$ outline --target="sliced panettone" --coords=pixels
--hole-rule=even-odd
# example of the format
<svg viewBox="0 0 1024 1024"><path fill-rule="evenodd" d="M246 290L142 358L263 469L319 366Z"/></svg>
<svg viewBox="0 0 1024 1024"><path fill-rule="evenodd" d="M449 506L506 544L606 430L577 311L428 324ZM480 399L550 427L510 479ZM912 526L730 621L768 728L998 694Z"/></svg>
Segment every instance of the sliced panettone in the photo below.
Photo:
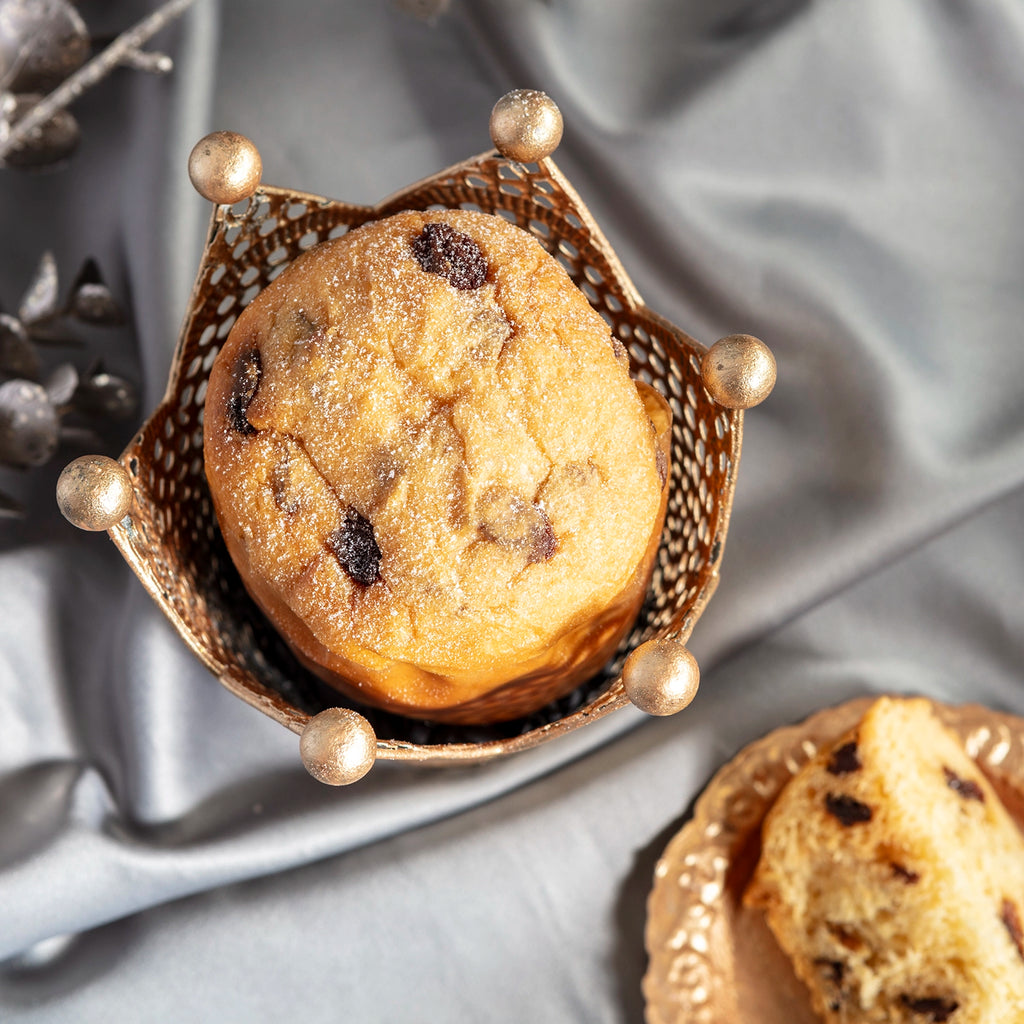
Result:
<svg viewBox="0 0 1024 1024"><path fill-rule="evenodd" d="M815 1008L829 1024L1010 1024L1024 1019L1024 840L992 787L952 732L938 721L926 700L883 698L873 704L858 727L807 764L786 786L764 822L761 858L745 897L746 905L763 908L773 934L810 990Z"/></svg>

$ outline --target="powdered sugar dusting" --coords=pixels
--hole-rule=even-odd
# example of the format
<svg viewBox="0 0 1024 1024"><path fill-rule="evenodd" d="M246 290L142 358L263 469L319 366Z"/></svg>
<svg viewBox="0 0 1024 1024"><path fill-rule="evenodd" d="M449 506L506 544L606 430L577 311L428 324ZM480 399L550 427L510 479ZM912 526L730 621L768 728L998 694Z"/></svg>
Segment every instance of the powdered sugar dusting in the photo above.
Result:
<svg viewBox="0 0 1024 1024"><path fill-rule="evenodd" d="M401 214L313 248L259 295L236 323L224 352L257 343L261 359L261 380L245 411L255 436L234 437L223 415L208 466L223 507L237 524L252 570L311 629L318 642L343 657L395 659L428 667L486 668L512 656L527 656L609 602L628 581L647 546L661 496L652 436L636 390L615 355L606 324L536 241L503 220L465 211ZM454 287L443 274L423 270L411 244L428 226L440 222L471 239L487 264L486 279L470 287ZM378 572L354 573L336 553L347 523L360 522L359 542L372 553L367 537L380 549Z"/></svg>

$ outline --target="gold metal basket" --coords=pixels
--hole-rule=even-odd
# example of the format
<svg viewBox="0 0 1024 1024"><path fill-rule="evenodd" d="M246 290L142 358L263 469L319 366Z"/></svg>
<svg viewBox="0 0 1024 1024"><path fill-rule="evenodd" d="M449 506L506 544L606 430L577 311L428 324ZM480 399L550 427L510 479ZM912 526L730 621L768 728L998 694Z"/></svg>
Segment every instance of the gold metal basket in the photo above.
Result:
<svg viewBox="0 0 1024 1024"><path fill-rule="evenodd" d="M113 542L190 648L230 691L293 731L313 737L302 759L324 781L347 782L364 773L375 758L430 763L478 762L528 748L577 728L633 701L653 713L668 713L689 702L696 687L696 666L683 646L717 584L741 446L742 410L765 397L774 381L774 360L761 342L744 335L723 339L709 351L646 307L606 239L548 154L553 144L525 150L503 136L496 116L512 104L514 127L527 134L554 105L543 95L518 91L498 101L491 131L500 149L460 163L369 208L258 183L259 158L248 139L218 132L205 170L190 165L193 182L217 204L164 398L117 462L88 456L65 469L57 495L67 517L84 528L108 529ZM674 415L668 508L653 581L638 621L606 670L566 697L523 719L486 726L457 726L426 723L355 705L358 715L328 711L347 704L342 696L304 669L249 598L227 553L215 520L204 471L202 421L207 378L216 355L241 310L303 251L360 225L398 211L469 208L505 217L535 237L562 264L629 353L633 376L657 388L667 398ZM345 751L325 751L324 728L315 737L308 724L319 714L336 741L342 725L352 761L351 723L358 721L365 751L353 771L339 764L317 772L313 762ZM248 174L234 191L216 191L228 168L225 155L248 159Z"/></svg>

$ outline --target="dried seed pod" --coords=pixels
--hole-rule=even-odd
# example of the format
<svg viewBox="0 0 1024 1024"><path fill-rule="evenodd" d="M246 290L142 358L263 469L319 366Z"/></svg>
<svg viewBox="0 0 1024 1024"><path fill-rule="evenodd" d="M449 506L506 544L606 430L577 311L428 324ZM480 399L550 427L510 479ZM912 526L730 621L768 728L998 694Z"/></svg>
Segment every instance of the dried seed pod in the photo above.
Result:
<svg viewBox="0 0 1024 1024"><path fill-rule="evenodd" d="M73 405L77 411L87 415L105 416L114 419L126 419L132 417L137 411L139 402L138 389L132 382L120 376L103 371L98 368L81 382L73 397Z"/></svg>
<svg viewBox="0 0 1024 1024"><path fill-rule="evenodd" d="M49 92L83 64L90 53L89 33L83 19L67 0L0 0L0 80L5 88L15 92Z"/></svg>
<svg viewBox="0 0 1024 1024"><path fill-rule="evenodd" d="M42 256L29 286L22 299L18 313L18 319L27 327L38 321L52 317L56 313L58 302L58 272L55 258L52 252L46 251Z"/></svg>
<svg viewBox="0 0 1024 1024"><path fill-rule="evenodd" d="M52 404L59 409L70 403L80 382L80 377L76 368L71 363L61 363L49 375L44 386Z"/></svg>
<svg viewBox="0 0 1024 1024"><path fill-rule="evenodd" d="M22 379L13 379L0 384L0 461L19 467L39 466L47 462L56 452L59 441L59 416L45 389L40 384Z"/></svg>
<svg viewBox="0 0 1024 1024"><path fill-rule="evenodd" d="M70 157L79 144L80 132L76 119L67 110L60 110L44 124L28 134L27 140L4 155L4 165L26 169L38 169L56 164ZM4 94L0 104L0 143L6 142L14 125L43 98L37 94Z"/></svg>
<svg viewBox="0 0 1024 1024"><path fill-rule="evenodd" d="M18 319L7 314L0 313L0 375L6 375L34 379L38 377L40 370L40 361L24 327Z"/></svg>
<svg viewBox="0 0 1024 1024"><path fill-rule="evenodd" d="M125 323L125 315L102 278L96 261L90 257L83 265L74 282L68 304L68 314L83 322L104 326L116 326Z"/></svg>

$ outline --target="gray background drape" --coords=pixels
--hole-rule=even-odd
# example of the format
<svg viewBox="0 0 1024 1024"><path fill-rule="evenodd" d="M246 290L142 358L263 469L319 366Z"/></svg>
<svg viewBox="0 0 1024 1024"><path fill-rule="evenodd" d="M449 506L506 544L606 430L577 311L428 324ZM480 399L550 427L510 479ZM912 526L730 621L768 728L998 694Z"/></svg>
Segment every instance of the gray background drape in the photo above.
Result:
<svg viewBox="0 0 1024 1024"><path fill-rule="evenodd" d="M777 391L746 419L743 458L720 587L691 639L704 673L697 701L677 718L654 721L627 710L562 740L486 768L429 771L381 765L352 789L323 788L304 774L293 735L227 694L186 650L104 536L77 533L55 511L53 482L74 448L31 474L0 469L0 485L31 509L26 521L0 525L0 1020L26 1022L640 1021L645 900L655 859L712 772L748 741L824 706L870 691L916 692L1024 713L1024 489L1024 183L1024 7L1012 0L606 0L459 0L430 23L393 4L203 0L154 42L177 61L167 79L122 69L75 103L83 144L68 167L38 176L0 170L0 303L14 308L45 248L54 251L65 284L91 254L132 314L126 328L89 335L90 351L142 385L144 412L158 401L200 253L208 206L189 186L185 164L193 142L212 128L234 128L258 142L268 182L366 203L489 146L487 119L494 100L512 86L542 87L559 102L568 128L556 158L599 221L649 305L706 343L739 330L763 337L780 362ZM155 5L141 0L83 0L79 9L97 35L126 28ZM105 425L106 452L116 455L138 424Z"/></svg>

